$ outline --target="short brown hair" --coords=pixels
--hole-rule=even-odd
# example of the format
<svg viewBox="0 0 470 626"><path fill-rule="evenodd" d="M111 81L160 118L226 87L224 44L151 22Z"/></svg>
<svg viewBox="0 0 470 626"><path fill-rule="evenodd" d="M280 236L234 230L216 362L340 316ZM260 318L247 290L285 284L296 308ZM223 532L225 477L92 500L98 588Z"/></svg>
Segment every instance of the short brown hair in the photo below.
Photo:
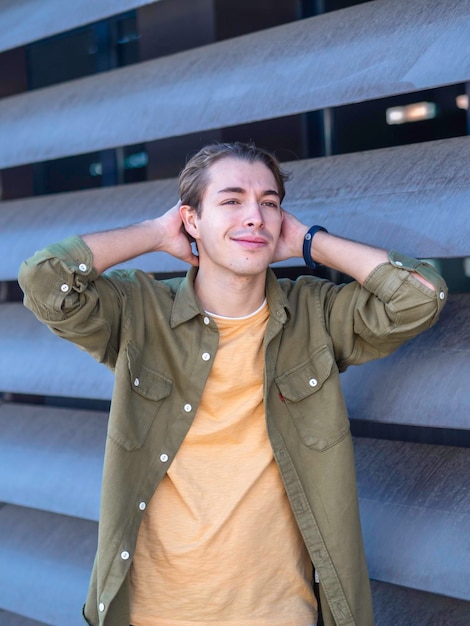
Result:
<svg viewBox="0 0 470 626"><path fill-rule="evenodd" d="M282 170L276 157L266 150L257 147L252 143L235 142L231 143L221 143L217 142L204 147L191 157L179 176L179 197L182 204L191 206L200 214L203 195L208 183L208 169L216 162L224 158L233 158L247 161L251 163L258 161L264 163L272 173L277 183L281 203L285 195L285 182L290 178L290 174Z"/></svg>

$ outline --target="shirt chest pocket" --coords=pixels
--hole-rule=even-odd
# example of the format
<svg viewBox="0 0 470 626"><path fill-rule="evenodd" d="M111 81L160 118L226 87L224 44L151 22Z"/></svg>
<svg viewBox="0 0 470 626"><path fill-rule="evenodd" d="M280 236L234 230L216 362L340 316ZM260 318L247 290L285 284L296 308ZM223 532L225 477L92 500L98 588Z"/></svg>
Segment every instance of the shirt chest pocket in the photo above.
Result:
<svg viewBox="0 0 470 626"><path fill-rule="evenodd" d="M164 401L171 393L173 385L171 380L148 366L144 361L142 353L133 344L129 344L126 349L127 359L126 383L117 388L113 402L118 402L115 413L116 419L110 427L110 437L119 445L129 451L142 447Z"/></svg>
<svg viewBox="0 0 470 626"><path fill-rule="evenodd" d="M326 450L344 438L349 431L349 422L340 386L339 375L332 353L327 346L323 346L312 354L308 360L276 378L275 381L285 406L295 425L304 444L319 451Z"/></svg>

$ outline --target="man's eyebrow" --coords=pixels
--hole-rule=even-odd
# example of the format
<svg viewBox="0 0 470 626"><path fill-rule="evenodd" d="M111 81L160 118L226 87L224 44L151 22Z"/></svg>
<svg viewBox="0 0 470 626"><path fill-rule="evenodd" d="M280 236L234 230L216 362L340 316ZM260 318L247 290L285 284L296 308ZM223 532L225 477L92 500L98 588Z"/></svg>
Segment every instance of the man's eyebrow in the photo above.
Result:
<svg viewBox="0 0 470 626"><path fill-rule="evenodd" d="M240 187L228 187L218 191L217 193L236 193L241 194L245 193L245 189L244 189ZM280 197L280 195L278 191L269 189L264 191L262 195L265 196L270 195L274 195L278 197Z"/></svg>

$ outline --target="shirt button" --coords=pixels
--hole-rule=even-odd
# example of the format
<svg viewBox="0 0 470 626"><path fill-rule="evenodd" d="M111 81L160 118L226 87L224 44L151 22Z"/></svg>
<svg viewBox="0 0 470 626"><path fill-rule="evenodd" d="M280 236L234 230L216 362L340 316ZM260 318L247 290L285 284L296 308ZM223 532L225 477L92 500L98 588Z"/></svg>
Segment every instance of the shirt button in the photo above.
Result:
<svg viewBox="0 0 470 626"><path fill-rule="evenodd" d="M98 607L99 611L102 612L105 610L105 605L104 603L100 603Z"/></svg>
<svg viewBox="0 0 470 626"><path fill-rule="evenodd" d="M81 272L85 272L87 271L87 267L86 264L82 263L80 264L79 264L78 268Z"/></svg>
<svg viewBox="0 0 470 626"><path fill-rule="evenodd" d="M209 317L205 316L203 319L204 324L207 325L211 322L210 321Z"/></svg>
<svg viewBox="0 0 470 626"><path fill-rule="evenodd" d="M163 462L167 462L169 458L167 454L166 453L162 453L160 456L160 461Z"/></svg>
<svg viewBox="0 0 470 626"><path fill-rule="evenodd" d="M139 386L140 382L139 378L137 376L134 380L134 386L137 386L135 387Z"/></svg>
<svg viewBox="0 0 470 626"><path fill-rule="evenodd" d="M130 555L128 551L124 551L120 553L122 554L120 555L122 560L128 560L130 557Z"/></svg>
<svg viewBox="0 0 470 626"><path fill-rule="evenodd" d="M395 261L395 265L398 267L403 267L403 263L400 261Z"/></svg>
<svg viewBox="0 0 470 626"><path fill-rule="evenodd" d="M202 354L202 359L205 361L211 360L209 359L211 358L209 353L206 352Z"/></svg>
<svg viewBox="0 0 470 626"><path fill-rule="evenodd" d="M446 299L445 298L445 294L442 290L439 294L439 298L442 300Z"/></svg>
<svg viewBox="0 0 470 626"><path fill-rule="evenodd" d="M146 503L142 501L142 502L139 503L139 508L142 512L143 511L146 509Z"/></svg>
<svg viewBox="0 0 470 626"><path fill-rule="evenodd" d="M318 381L314 378L313 378L309 380L309 385L312 387L316 387L318 383Z"/></svg>
<svg viewBox="0 0 470 626"><path fill-rule="evenodd" d="M184 411L188 413L189 412L192 410L192 405L188 403L184 405Z"/></svg>
<svg viewBox="0 0 470 626"><path fill-rule="evenodd" d="M69 290L69 286L66 284L62 284L61 287L61 291L65 293L66 292Z"/></svg>

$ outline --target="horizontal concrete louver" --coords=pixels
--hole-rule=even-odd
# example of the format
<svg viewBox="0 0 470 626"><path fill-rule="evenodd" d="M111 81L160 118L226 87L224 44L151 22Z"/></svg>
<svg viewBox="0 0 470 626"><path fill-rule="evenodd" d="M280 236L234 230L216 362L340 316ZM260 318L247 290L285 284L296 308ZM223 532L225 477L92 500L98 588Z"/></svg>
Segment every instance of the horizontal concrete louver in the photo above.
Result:
<svg viewBox="0 0 470 626"><path fill-rule="evenodd" d="M466 256L470 237L470 221L467 214L470 201L470 137L461 137L452 139L405 146L283 164L285 169L292 172L292 180L286 184L287 193L283 208L296 214L303 221L325 223L332 232L357 240L364 240L373 245L395 249L424 258ZM21 261L33 251L70 234L106 229L157 216L174 204L177 198L177 181L172 179L3 202L0 214L0 249L4 252L0 270L0 280L15 279ZM188 266L164 253L140 258L137 265L145 270L160 273L182 271ZM299 264L295 259L281 265ZM132 205L132 219L128 214ZM21 230L21 237L14 236Z"/></svg>
<svg viewBox="0 0 470 626"><path fill-rule="evenodd" d="M0 168L228 126L436 87L470 80L468 49L470 1L374 0L351 8L0 101ZM4 402L0 407L0 522L0 623L4 626L79 626L96 542L99 490L106 425L106 413ZM378 614L377 626L394 625L419 602L421 623L470 624L469 563L470 509L467 486L470 457L468 448L355 438L357 469L364 538ZM307 223L325 223L332 232L424 257L470 257L468 206L470 198L468 137L285 164L294 174L284 206ZM468 430L469 295L457 294L451 297L440 324L389 358L345 373L343 379L351 419L431 428ZM132 222L158 214L176 200L175 179L0 203L0 280L14 280L21 260L37 249L68 234L112 227L129 222L127 207L133 202ZM0 304L0 392L71 398L106 401L111 397L112 375L74 347L55 338L18 303ZM14 23L0 45L3 50L148 3L129 0L69 4L43 0L41 18L36 20L31 2L1 2L1 24ZM142 269L162 273L180 271L185 267L169 257L152 255L136 262ZM455 622L431 621L443 612Z"/></svg>
<svg viewBox="0 0 470 626"><path fill-rule="evenodd" d="M82 626L83 622L81 612L97 540L97 524L89 521L53 514L49 512L35 509L28 509L7 504L0 509L0 535L2 539L0 547L0 604L8 613L14 613L52 625Z"/></svg>
<svg viewBox="0 0 470 626"><path fill-rule="evenodd" d="M470 294L451 294L438 324L407 344L385 359L350 368L342 376L342 383L350 417L367 421L445 429L469 429L467 382L470 378Z"/></svg>
<svg viewBox="0 0 470 626"><path fill-rule="evenodd" d="M355 443L363 531L366 539L366 551L371 578L398 585L470 601L470 588L468 584L470 569L468 555L470 550L469 523L470 493L463 478L470 472L470 456L467 449L424 444L358 439Z"/></svg>
<svg viewBox="0 0 470 626"><path fill-rule="evenodd" d="M404 625L419 624L434 624L458 626L463 626L467 624L469 615L468 602L449 597L438 596L404 587L392 585L372 580L372 591L377 616L383 616L377 619L376 626L385 626L389 624L400 624Z"/></svg>
<svg viewBox="0 0 470 626"><path fill-rule="evenodd" d="M9 355L9 359L1 359L0 368L2 388L14 393L77 398L89 398L95 400L106 400L111 397L113 378L111 372L92 359L85 353L70 343L55 339L47 327L39 324L33 314L18 303L8 303L0 306L0 333L2 346Z"/></svg>
<svg viewBox="0 0 470 626"><path fill-rule="evenodd" d="M24 617L24 616L0 610L0 623L4 626L49 626L42 622L41 622Z"/></svg>
<svg viewBox="0 0 470 626"><path fill-rule="evenodd" d="M13 505L48 511L56 514L97 522L99 517L99 503L102 459L106 434L107 420L104 412L15 404L2 404L0 408L0 474L2 478L0 485L0 501Z"/></svg>
<svg viewBox="0 0 470 626"><path fill-rule="evenodd" d="M97 3L93 0L82 0L77 3L64 4L61 0L43 0L39 3L35 0L2 0L0 7L0 22L3 28L3 33L0 43L0 52L37 41L114 15L146 5L159 0L101 0Z"/></svg>
<svg viewBox="0 0 470 626"><path fill-rule="evenodd" d="M419 0L411 3L407 0L378 0L342 11L308 19L68 83L5 99L0 105L0 144L10 148L0 153L1 168L218 128L424 89L465 81L470 77L470 61L467 54L470 25L470 1L442 2L438 0Z"/></svg>
<svg viewBox="0 0 470 626"><path fill-rule="evenodd" d="M388 423L430 427L464 429L468 428L467 401L465 393L466 381L470 380L470 298L468 294L451 295L438 325L427 331L386 359L351 368L342 374L343 387L351 418ZM5 346L10 355L8 362L0 362L0 377L4 386L14 393L30 393L47 396L65 396L82 399L110 400L113 380L109 371L71 344L58 340L43 326L37 323L33 315L19 304L13 303L0 306L0 345ZM450 394L436 394L435 388L449 388ZM454 327L456 318L459 322L459 328ZM23 367L26 360L29 367ZM417 398L417 388L421 392ZM21 330L22 338L17 337Z"/></svg>

